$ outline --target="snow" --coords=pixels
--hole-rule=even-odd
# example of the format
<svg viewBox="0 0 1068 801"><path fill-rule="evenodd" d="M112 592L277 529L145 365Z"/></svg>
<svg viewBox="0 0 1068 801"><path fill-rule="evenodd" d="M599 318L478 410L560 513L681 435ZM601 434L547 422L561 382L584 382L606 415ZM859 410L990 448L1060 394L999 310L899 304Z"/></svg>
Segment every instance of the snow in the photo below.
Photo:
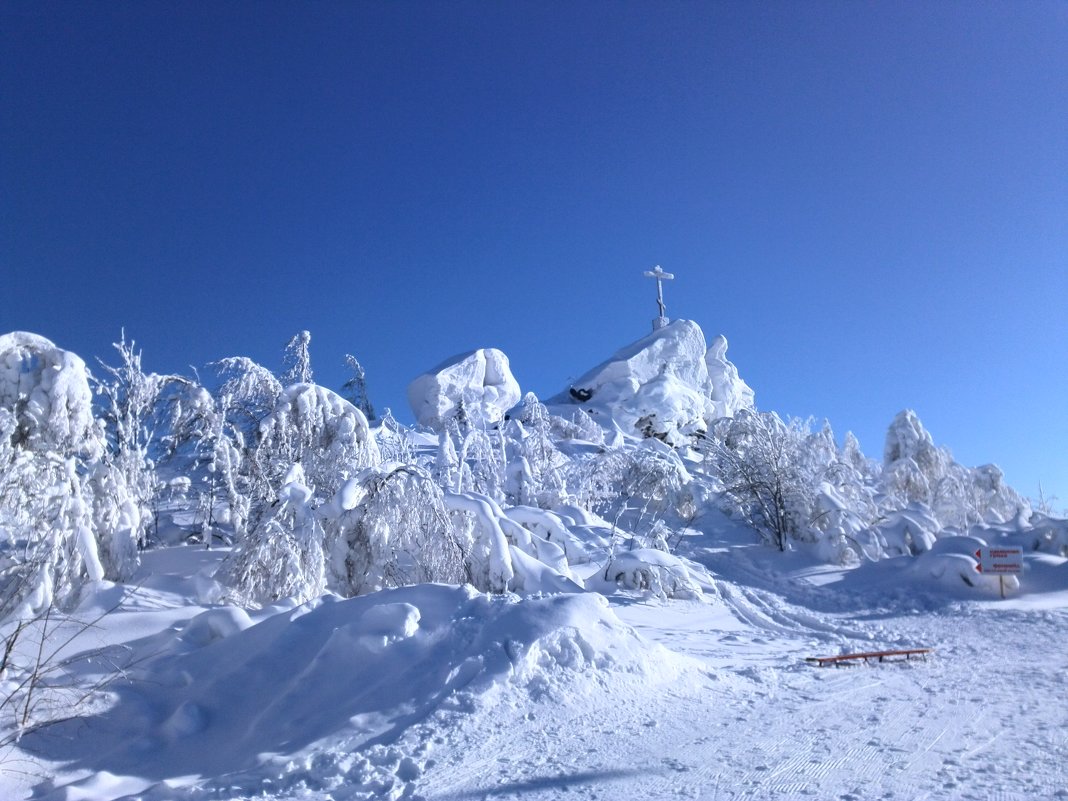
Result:
<svg viewBox="0 0 1068 801"><path fill-rule="evenodd" d="M12 332L0 336L0 408L14 410L17 423L30 447L39 451L56 450L62 453L85 452L88 456L98 453L101 446L92 412L92 392L89 385L89 374L84 361L74 353L59 348L46 338L28 332Z"/></svg>
<svg viewBox="0 0 1068 801"><path fill-rule="evenodd" d="M726 358L728 343L725 336L717 335L709 346L705 358L706 366L712 386L711 396L714 406L713 414L717 417L731 417L742 409L752 409L755 405L755 396L753 391L740 377L736 366Z"/></svg>
<svg viewBox="0 0 1068 801"><path fill-rule="evenodd" d="M493 424L502 420L506 412L518 403L521 397L520 387L511 372L507 356L498 349L484 348L455 356L413 380L408 388L408 400L418 424L438 430L450 419L456 416L461 405L468 420L475 425Z"/></svg>
<svg viewBox="0 0 1068 801"><path fill-rule="evenodd" d="M330 595L299 606L281 603L252 615L238 607L191 603L189 577L220 554L180 547L154 552L145 561L150 580L123 590L123 603L81 637L125 670L93 714L25 736L17 753L56 776L46 781L16 770L0 773L3 798L203 801L207 799L368 799L517 798L551 801L573 798L727 799L857 798L1057 798L1066 781L1063 697L1068 654L1048 647L1068 634L1068 561L1045 554L1027 558L1031 570L1062 575L1000 602L994 594L968 600L921 575L927 567L913 561L914 594L896 597L882 583L841 570L820 572L797 556L783 564L770 549L727 547L724 540L704 539L701 600L658 601L651 593L491 596L463 587L419 585L343 600ZM916 646L936 648L928 659L834 669L812 667L803 657ZM110 604L115 587L101 586L82 601L85 615ZM870 566L893 572L892 560Z"/></svg>
<svg viewBox="0 0 1068 801"><path fill-rule="evenodd" d="M550 399L547 404L562 416L569 416L559 408L579 405L608 427L611 420L626 434L633 436L647 430L674 444L682 444L694 433L704 431L712 421L753 405L753 392L738 376L737 369L726 358L727 339L718 336L709 348L699 324L688 320L676 320L616 352L611 357L576 380L568 390Z"/></svg>
<svg viewBox="0 0 1068 801"><path fill-rule="evenodd" d="M14 465L3 478L52 517L34 522L20 509L4 509L0 557L11 559L26 536L54 519L69 529L74 568L43 577L67 585L55 602L0 618L0 799L54 801L273 801L663 799L1068 799L1068 650L1058 647L1068 636L1068 521L1032 512L991 465L967 469L936 445L912 411L892 422L881 473L849 439L839 450L832 433L752 412L753 395L726 357L726 338L706 342L696 323L676 321L620 351L551 403L554 418L531 396L506 425L494 425L520 397L503 355L462 356L412 384L440 433L411 432L393 421L372 432L363 413L327 389L305 382L282 388L265 369L233 359L245 421L212 433L235 452L231 487L256 509L230 549L188 544L144 549L136 575L103 581L109 536L130 528L131 513L92 514L91 503L114 490L94 474L98 456L77 449L97 434L91 411L78 410L88 385L84 362L31 334L3 336L0 452ZM771 548L748 526L703 447L726 431L718 446L755 465L761 422L774 422L791 464L766 463L760 469L796 472L796 528ZM195 527L200 467L185 459L192 476L163 475L168 518L179 542ZM805 658L907 648L933 648L927 658L820 669ZM975 553L985 546L1020 546L1024 571L1004 577L979 573ZM31 386L43 392L26 424L45 452L12 438L11 416L26 410ZM591 412L611 438L581 439L576 410ZM30 481L27 454L54 465L61 480ZM223 390L185 393L227 414Z"/></svg>

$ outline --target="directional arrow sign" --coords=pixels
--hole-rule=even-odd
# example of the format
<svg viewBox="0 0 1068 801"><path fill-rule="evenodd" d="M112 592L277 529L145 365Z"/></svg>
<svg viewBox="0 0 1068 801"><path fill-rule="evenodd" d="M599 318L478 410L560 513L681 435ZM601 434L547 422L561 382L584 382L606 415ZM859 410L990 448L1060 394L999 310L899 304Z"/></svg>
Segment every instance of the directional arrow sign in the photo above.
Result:
<svg viewBox="0 0 1068 801"><path fill-rule="evenodd" d="M978 562L977 571L986 574L1017 574L1023 571L1023 547L1012 547L992 546L977 549L974 554Z"/></svg>

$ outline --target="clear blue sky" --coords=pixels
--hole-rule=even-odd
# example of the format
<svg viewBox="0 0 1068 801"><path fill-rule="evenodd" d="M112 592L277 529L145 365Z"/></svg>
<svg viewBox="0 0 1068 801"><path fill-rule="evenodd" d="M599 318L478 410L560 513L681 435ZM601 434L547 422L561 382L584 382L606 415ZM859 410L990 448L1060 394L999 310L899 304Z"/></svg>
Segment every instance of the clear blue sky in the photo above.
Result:
<svg viewBox="0 0 1068 801"><path fill-rule="evenodd" d="M226 355L248 355L274 368L290 334L310 329L317 380L335 388L344 380L341 357L351 351L365 364L373 401L408 420L407 381L451 354L486 345L505 350L524 389L549 396L611 352L645 333L656 311L652 284L640 274L657 262L678 276L667 288L668 313L729 337L731 356L766 410L829 419L839 434L853 429L870 455L881 456L884 428L906 406L965 464L998 462L1019 490L1034 496L1039 480L1068 506L1068 6L1065 2L652 2L53 3L6 1L0 17L0 329L31 329L88 358L106 357L122 326L142 346L147 369L178 372Z"/></svg>

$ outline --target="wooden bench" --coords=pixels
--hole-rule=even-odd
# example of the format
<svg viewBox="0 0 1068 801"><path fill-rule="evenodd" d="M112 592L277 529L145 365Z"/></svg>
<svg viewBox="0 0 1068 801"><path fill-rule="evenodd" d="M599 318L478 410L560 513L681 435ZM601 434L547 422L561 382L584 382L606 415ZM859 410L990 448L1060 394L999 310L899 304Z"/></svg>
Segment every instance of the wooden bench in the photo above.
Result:
<svg viewBox="0 0 1068 801"><path fill-rule="evenodd" d="M807 657L805 661L824 667L832 664L837 667L843 664L847 665L851 662L863 660L866 664L869 660L876 659L880 662L887 661L889 657L891 661L909 661L914 655L926 659L927 654L933 652L933 648L916 648L911 649L882 651L839 655L824 657ZM891 658L904 656L904 660Z"/></svg>

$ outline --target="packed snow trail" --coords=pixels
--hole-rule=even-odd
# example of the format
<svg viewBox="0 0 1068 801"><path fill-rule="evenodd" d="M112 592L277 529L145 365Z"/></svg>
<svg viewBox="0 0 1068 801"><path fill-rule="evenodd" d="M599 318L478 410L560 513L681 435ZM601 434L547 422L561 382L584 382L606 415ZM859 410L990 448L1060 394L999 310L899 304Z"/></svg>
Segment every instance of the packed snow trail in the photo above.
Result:
<svg viewBox="0 0 1068 801"><path fill-rule="evenodd" d="M673 609L631 605L617 611L644 634L715 665L703 680L630 695L612 690L572 699L565 705L535 704L473 716L451 733L447 749L418 791L429 801L520 798L526 801L566 799L785 799L802 797L849 799L1028 799L1068 797L1068 714L1060 700L1068 689L1068 652L1046 646L1066 641L1068 617L1063 611L1026 612L966 606L930 616L907 615L877 622L880 628L894 628L903 639L935 645L938 653L929 660L836 669L811 667L800 662L812 633L799 627L794 638L733 634L691 622L688 629L672 628ZM686 618L702 617L699 607L685 610Z"/></svg>
<svg viewBox="0 0 1068 801"><path fill-rule="evenodd" d="M257 798L278 801L411 801L617 799L1031 799L1068 798L1068 648L1068 605L1064 591L1019 596L1009 601L957 601L943 595L913 596L914 609L892 612L880 606L882 588L861 590L847 582L818 587L782 573L743 583L710 576L703 601L665 602L634 594L573 594L521 599L427 584L343 601L328 598L299 607L283 604L251 617L235 606L188 607L191 597L212 597L200 574L212 553L181 548L163 558L183 561L177 574L157 569L139 588L102 588L90 608L110 608L122 594L123 608L101 619L100 642L123 643L133 681L114 688L125 701L76 722L41 732L22 743L56 779L28 781L6 797L72 801L220 801ZM804 657L903 646L935 647L929 660L818 669Z"/></svg>

